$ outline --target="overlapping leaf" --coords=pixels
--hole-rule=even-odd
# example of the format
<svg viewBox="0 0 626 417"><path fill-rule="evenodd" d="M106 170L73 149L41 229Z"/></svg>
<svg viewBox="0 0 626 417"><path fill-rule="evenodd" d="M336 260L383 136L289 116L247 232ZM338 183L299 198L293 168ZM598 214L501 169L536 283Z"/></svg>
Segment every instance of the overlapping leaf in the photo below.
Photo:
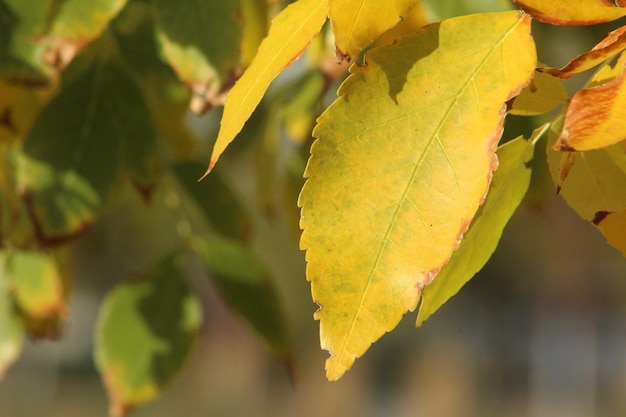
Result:
<svg viewBox="0 0 626 417"><path fill-rule="evenodd" d="M41 242L47 244L59 243L82 232L93 220L96 212L110 188L119 176L122 169L126 169L137 186L146 191L152 186L158 165L156 141L151 117L141 92L132 77L120 67L112 63L96 62L89 66L77 61L76 72L71 66L67 71L67 81L60 92L42 111L25 141L18 169L18 183L37 229Z"/></svg>
<svg viewBox="0 0 626 417"><path fill-rule="evenodd" d="M379 35L398 24L411 8L418 4L420 0L394 0L390 1L368 0L329 0L328 14L331 22L336 44L338 59L351 59L370 42L376 39Z"/></svg>
<svg viewBox="0 0 626 417"><path fill-rule="evenodd" d="M623 6L619 7L613 2L609 0L579 0L575 1L563 0L512 0L536 19L543 22L558 25L592 25L615 20L620 18L626 16L626 10Z"/></svg>
<svg viewBox="0 0 626 417"><path fill-rule="evenodd" d="M529 164L533 156L535 142L546 131L548 125L544 125L535 132L529 141L521 137L507 143L498 149L499 167L495 172L492 183L484 203L479 209L457 250L453 253L449 263L444 266L432 283L424 288L417 318L417 327L421 326L433 313L461 289L487 262L495 250L504 228L526 194L531 180L531 170Z"/></svg>
<svg viewBox="0 0 626 417"><path fill-rule="evenodd" d="M611 213L607 212L599 212L593 222L602 231L608 242L610 244L620 251L626 256L626 210Z"/></svg>
<svg viewBox="0 0 626 417"><path fill-rule="evenodd" d="M205 1L189 0L173 2L168 0L155 0L153 4L157 21L158 35L165 56L183 82L187 84L194 95L191 108L199 114L211 106L219 103L219 95L225 84L231 82L238 65L242 30L241 23L237 19L241 6L239 0L211 0Z"/></svg>
<svg viewBox="0 0 626 417"><path fill-rule="evenodd" d="M305 175L308 179L300 195L302 237L300 246L307 251L307 278L311 281L313 298L321 306L315 317L320 320L321 345L332 354L326 364L327 378L338 379L371 344L396 325L404 313L415 308L423 286L429 284L457 246L486 193L497 160L494 152L501 133L505 103L529 81L536 64L534 44L529 32L530 18L516 11L470 16L448 20L401 39L396 44L373 49L366 56L367 66L351 68L352 74L339 90L340 97L320 118Z"/></svg>
<svg viewBox="0 0 626 417"><path fill-rule="evenodd" d="M298 0L282 11L273 21L268 35L261 44L257 53L250 66L228 94L226 101L220 129L211 157L208 174L228 145L242 129L245 123L255 109L272 80L286 67L301 54L311 40L317 35L326 19L328 0Z"/></svg>
<svg viewBox="0 0 626 417"><path fill-rule="evenodd" d="M583 151L602 148L620 141L626 139L626 124L623 117L626 112L626 55L623 54L614 66L607 65L602 68L594 75L589 86L578 91L572 98L566 112L562 130L554 146L556 150Z"/></svg>
<svg viewBox="0 0 626 417"><path fill-rule="evenodd" d="M520 93L513 101L509 114L524 116L532 116L546 113L568 103L568 96L561 81L553 76L541 72L537 72L529 84Z"/></svg>
<svg viewBox="0 0 626 417"><path fill-rule="evenodd" d="M560 194L570 206L584 219L591 222L601 213L611 213L626 210L626 154L622 144L616 144L599 150L583 152L558 152L548 149L548 160L552 177ZM551 138L550 144L554 143L560 131L561 118L553 124L550 134Z"/></svg>
<svg viewBox="0 0 626 417"><path fill-rule="evenodd" d="M122 417L133 408L156 398L180 371L192 349L201 324L201 306L199 300L193 295L185 282L179 257L171 256L161 262L145 275L134 281L121 284L108 294L102 305L98 324L95 357L97 366L108 391L112 417Z"/></svg>

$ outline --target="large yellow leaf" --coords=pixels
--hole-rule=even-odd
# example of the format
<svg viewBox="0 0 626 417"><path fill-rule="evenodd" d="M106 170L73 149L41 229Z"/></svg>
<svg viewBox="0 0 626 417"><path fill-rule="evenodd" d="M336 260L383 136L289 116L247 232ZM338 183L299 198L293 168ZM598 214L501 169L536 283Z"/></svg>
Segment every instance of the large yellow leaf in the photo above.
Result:
<svg viewBox="0 0 626 417"><path fill-rule="evenodd" d="M338 59L351 59L364 47L384 32L398 24L412 7L419 3L419 0L393 0L389 1L371 0L329 0L329 7L328 12L335 38Z"/></svg>
<svg viewBox="0 0 626 417"><path fill-rule="evenodd" d="M337 380L373 342L396 325L404 313L415 308L423 286L429 284L458 245L486 192L497 162L494 152L501 133L506 101L526 85L536 65L534 44L530 34L530 18L518 11L467 16L448 20L430 26L393 44L375 48L367 53L365 66L351 66L352 74L339 89L340 98L319 118L310 158L305 174L308 179L300 195L302 237L300 246L307 251L307 278L311 281L313 298L321 306L315 317L320 320L321 346L332 354L326 364L327 378Z"/></svg>
<svg viewBox="0 0 626 417"><path fill-rule="evenodd" d="M626 124L623 119L626 112L626 55L623 54L613 68L609 64L602 68L594 76L589 87L581 89L573 96L566 113L562 130L554 146L556 150L584 151L602 148L626 139Z"/></svg>
<svg viewBox="0 0 626 417"><path fill-rule="evenodd" d="M557 25L591 25L616 20L626 15L626 8L618 7L611 0L512 0L518 5L538 20L544 22Z"/></svg>
<svg viewBox="0 0 626 417"><path fill-rule="evenodd" d="M301 54L311 40L317 35L326 19L328 0L298 0L280 13L273 21L268 35L261 44L257 53L250 66L229 93L226 99L220 130L211 157L208 174L228 145L242 129L245 123L255 109L272 80L286 67Z"/></svg>

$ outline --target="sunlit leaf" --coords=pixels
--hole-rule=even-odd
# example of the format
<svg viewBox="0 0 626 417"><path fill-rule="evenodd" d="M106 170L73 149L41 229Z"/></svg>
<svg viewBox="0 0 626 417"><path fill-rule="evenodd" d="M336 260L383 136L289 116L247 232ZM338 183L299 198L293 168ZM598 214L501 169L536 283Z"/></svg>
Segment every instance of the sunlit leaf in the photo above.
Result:
<svg viewBox="0 0 626 417"><path fill-rule="evenodd" d="M56 15L48 36L49 47L47 61L55 66L64 67L72 60L76 53L85 47L105 30L109 23L120 11L126 4L128 0L93 0L89 1L77 0L66 0L61 3L60 9Z"/></svg>
<svg viewBox="0 0 626 417"><path fill-rule="evenodd" d="M540 68L540 70L554 75L562 79L567 79L572 76L590 69L602 63L626 49L626 25L614 31L610 32L608 36L594 47L591 51L582 54L575 58L560 69L546 68Z"/></svg>
<svg viewBox="0 0 626 417"><path fill-rule="evenodd" d="M50 255L41 253L16 251L10 254L8 261L9 284L16 304L24 320L25 325L30 334L42 338L57 338L60 332L60 321L68 314L68 308L66 304L63 280L55 259Z"/></svg>
<svg viewBox="0 0 626 417"><path fill-rule="evenodd" d="M366 54L366 66L351 66L352 74L340 88L339 98L318 120L310 158L305 174L308 179L300 195L302 237L300 246L307 251L307 278L311 281L313 299L321 306L315 317L320 320L321 346L332 354L326 364L327 378L338 379L372 343L396 325L404 313L415 308L423 286L429 284L457 246L485 195L497 162L495 149L501 134L505 103L529 82L536 64L534 44L529 34L530 18L517 11L461 17L428 26L416 34L402 38L396 44L373 49Z"/></svg>
<svg viewBox="0 0 626 417"><path fill-rule="evenodd" d="M614 247L619 250L626 256L626 210L611 213L607 212L601 212L597 213L593 221L594 224L599 227L609 243Z"/></svg>
<svg viewBox="0 0 626 417"><path fill-rule="evenodd" d="M113 184L119 177L123 169L127 170L135 184L146 193L154 183L158 162L157 146L151 117L141 92L130 75L116 65L97 61L85 69L80 69L85 65L77 60L76 74L71 66L66 71L69 75L60 92L42 111L25 141L18 169L18 185L29 207L42 242L46 244L55 244L77 235L93 222L97 210Z"/></svg>
<svg viewBox="0 0 626 417"><path fill-rule="evenodd" d="M554 146L556 150L579 151L598 149L626 139L626 125L624 121L624 114L626 114L626 75L625 66L626 60L622 59L617 62L615 67L605 66L591 79L591 85L578 91L572 98L566 112L562 130ZM604 81L609 73L617 73L616 77L608 81Z"/></svg>
<svg viewBox="0 0 626 417"><path fill-rule="evenodd" d="M191 108L198 113L202 113L211 106L219 104L219 95L224 86L231 81L238 66L239 50L241 42L241 24L236 17L241 13L239 0L189 0L181 1L157 0L153 2L157 21L158 35L165 56L183 82L187 84L194 95Z"/></svg>
<svg viewBox="0 0 626 417"><path fill-rule="evenodd" d="M19 356L23 347L24 331L21 323L15 311L10 295L10 278L9 273L6 269L6 258L3 253L0 257L1 266L0 264L0 379L3 378L7 370L15 361Z"/></svg>
<svg viewBox="0 0 626 417"><path fill-rule="evenodd" d="M575 1L561 0L512 0L519 6L539 21L557 25L592 25L615 20L620 18L626 16L626 8L618 7L611 0L579 0Z"/></svg>
<svg viewBox="0 0 626 417"><path fill-rule="evenodd" d="M317 35L326 19L328 0L298 0L282 11L273 21L268 35L264 40L250 66L228 94L226 101L220 129L211 157L208 173L213 167L228 145L240 131L258 104L272 80L284 69L301 54L311 40Z"/></svg>
<svg viewBox="0 0 626 417"><path fill-rule="evenodd" d="M200 302L191 292L186 283L179 257L171 256L158 264L151 271L133 280L119 285L107 295L101 307L96 338L95 358L97 366L108 392L112 417L123 416L133 408L155 399L181 370L187 359L197 338L202 316Z"/></svg>
<svg viewBox="0 0 626 417"><path fill-rule="evenodd" d="M199 239L194 242L195 247L219 292L229 306L238 314L284 359L288 359L291 354L291 337L283 313L278 295L271 281L267 270L257 257L239 245L236 241L214 238Z"/></svg>
<svg viewBox="0 0 626 417"><path fill-rule="evenodd" d="M530 116L542 114L549 112L568 103L568 96L563 85L560 80L548 74L540 72L536 72L532 81L520 93L513 101L510 114L525 116Z"/></svg>
<svg viewBox="0 0 626 417"><path fill-rule="evenodd" d="M549 164L552 177L563 198L582 218L592 222L598 212L618 212L626 209L626 159L624 147L619 143L599 150L583 152L557 152L549 148L547 151ZM561 120L557 120L551 128L549 146L553 145L560 131Z"/></svg>
<svg viewBox="0 0 626 417"><path fill-rule="evenodd" d="M492 183L484 203L479 209L463 239L448 263L441 270L434 281L424 288L417 318L417 327L419 327L483 267L496 249L504 228L522 200L529 186L531 178L530 162L533 156L535 142L549 127L545 125L535 131L529 141L521 137L507 143L498 149L499 166L494 174Z"/></svg>
<svg viewBox="0 0 626 417"><path fill-rule="evenodd" d="M209 176L200 182L196 181L205 168L203 163L192 161L183 161L173 164L172 168L180 183L198 205L213 227L224 236L244 241L249 238L252 226L252 220L240 202L218 173Z"/></svg>
<svg viewBox="0 0 626 417"><path fill-rule="evenodd" d="M411 8L418 4L420 0L394 0L390 1L368 0L329 0L329 7L328 12L335 38L338 60L343 59L349 60L357 55L360 50L384 32L398 24Z"/></svg>

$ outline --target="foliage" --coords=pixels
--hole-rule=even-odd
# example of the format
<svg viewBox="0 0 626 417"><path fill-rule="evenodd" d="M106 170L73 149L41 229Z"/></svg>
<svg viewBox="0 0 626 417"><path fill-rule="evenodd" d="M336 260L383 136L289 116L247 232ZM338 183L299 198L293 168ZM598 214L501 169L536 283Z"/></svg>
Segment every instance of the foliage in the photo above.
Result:
<svg viewBox="0 0 626 417"><path fill-rule="evenodd" d="M57 338L69 311L72 245L126 196L122 191L130 183L148 208L162 200L176 229L176 237L128 280L115 284L103 302L97 330L95 359L111 401L111 414L117 416L156 397L184 367L202 324L201 300L196 283L198 266L209 276L224 300L287 364L291 361L292 344L273 277L253 249L254 219L219 160L244 158L240 148L256 142L258 204L268 217L280 212L303 228L299 246L306 251L307 275L318 310L321 346L331 354L325 366L328 379L339 379L376 340L395 327L403 315L418 308L418 327L483 267L494 251L508 221L523 200L542 154L546 156L557 191L582 218L598 227L610 244L626 255L626 97L626 25L606 35L604 40L558 69L538 63L532 19L554 25L593 25L626 17L625 3L583 0L571 5L555 0L456 2L408 0L298 0L287 5L261 0L221 0L168 2L160 0L37 1L0 0L0 375L18 358L25 334L35 338ZM506 114L529 117L535 128L530 137L504 140ZM208 132L190 128L188 109L221 125ZM562 81L594 69L586 84L569 98ZM280 184L291 201L284 207L277 205L275 189ZM328 91L341 81L336 100L323 110ZM292 79L273 80L289 66ZM310 145L310 158L304 169L303 155ZM299 217L293 213L298 192Z"/></svg>

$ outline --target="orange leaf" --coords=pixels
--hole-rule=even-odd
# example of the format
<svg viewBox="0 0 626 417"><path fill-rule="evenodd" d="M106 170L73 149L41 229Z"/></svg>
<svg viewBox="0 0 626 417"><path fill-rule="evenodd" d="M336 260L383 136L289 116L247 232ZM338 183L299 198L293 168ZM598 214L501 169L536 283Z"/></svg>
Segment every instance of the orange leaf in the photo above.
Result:
<svg viewBox="0 0 626 417"><path fill-rule="evenodd" d="M596 66L626 49L626 25L609 33L607 37L599 43L590 51L580 55L575 58L566 65L560 69L548 68L539 68L538 71L549 73L565 80L576 74L583 72Z"/></svg>
<svg viewBox="0 0 626 417"><path fill-rule="evenodd" d="M573 1L567 0L513 0L516 4L539 21L556 25L592 25L616 20L626 15L626 8L617 7L614 3L607 0L577 0ZM623 1L619 6L624 6Z"/></svg>

